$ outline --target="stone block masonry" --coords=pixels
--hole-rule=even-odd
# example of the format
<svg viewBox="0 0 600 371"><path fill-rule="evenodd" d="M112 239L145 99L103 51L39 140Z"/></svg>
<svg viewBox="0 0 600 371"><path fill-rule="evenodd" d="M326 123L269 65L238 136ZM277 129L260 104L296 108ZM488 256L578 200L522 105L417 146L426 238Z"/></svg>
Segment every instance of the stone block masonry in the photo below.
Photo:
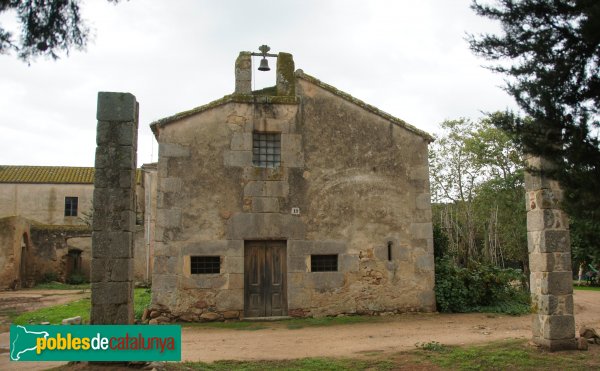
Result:
<svg viewBox="0 0 600 371"><path fill-rule="evenodd" d="M99 92L98 96L97 117L97 145L95 163L95 178L94 187L91 280L92 295L91 324L132 324L134 320L133 307L133 279L135 215L135 184L137 147L138 113L139 107L135 97L128 93Z"/></svg>
<svg viewBox="0 0 600 371"><path fill-rule="evenodd" d="M532 305L534 310L532 327L533 341L538 344L551 350L577 349L577 344L575 337L575 324L573 312L573 298L570 243L567 217L559 206L561 191L557 183L544 175L543 170L552 165L537 158L528 158L528 164L541 172L526 174L527 207L527 225Z"/></svg>

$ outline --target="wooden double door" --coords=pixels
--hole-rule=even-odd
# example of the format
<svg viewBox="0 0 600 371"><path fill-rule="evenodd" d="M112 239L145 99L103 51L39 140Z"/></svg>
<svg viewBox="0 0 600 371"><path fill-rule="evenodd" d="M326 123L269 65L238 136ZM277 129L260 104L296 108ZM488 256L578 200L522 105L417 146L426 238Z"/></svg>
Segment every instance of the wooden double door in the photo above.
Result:
<svg viewBox="0 0 600 371"><path fill-rule="evenodd" d="M244 284L244 308L246 317L258 317L281 316L287 315L286 260L286 241L245 241Z"/></svg>

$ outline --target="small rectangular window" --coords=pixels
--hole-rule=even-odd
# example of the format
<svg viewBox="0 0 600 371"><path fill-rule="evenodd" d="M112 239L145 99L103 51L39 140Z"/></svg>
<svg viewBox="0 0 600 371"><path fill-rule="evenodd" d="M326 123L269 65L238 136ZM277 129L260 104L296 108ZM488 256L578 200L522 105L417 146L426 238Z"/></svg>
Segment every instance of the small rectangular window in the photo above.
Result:
<svg viewBox="0 0 600 371"><path fill-rule="evenodd" d="M338 271L338 255L311 255L311 272L317 272Z"/></svg>
<svg viewBox="0 0 600 371"><path fill-rule="evenodd" d="M281 150L281 133L269 133L253 132L253 165L258 167L269 168L276 168L280 166Z"/></svg>
<svg viewBox="0 0 600 371"><path fill-rule="evenodd" d="M78 208L78 197L65 197L65 210L64 215L67 216L77 216Z"/></svg>
<svg viewBox="0 0 600 371"><path fill-rule="evenodd" d="M220 256L191 256L191 274L203 274L220 273Z"/></svg>

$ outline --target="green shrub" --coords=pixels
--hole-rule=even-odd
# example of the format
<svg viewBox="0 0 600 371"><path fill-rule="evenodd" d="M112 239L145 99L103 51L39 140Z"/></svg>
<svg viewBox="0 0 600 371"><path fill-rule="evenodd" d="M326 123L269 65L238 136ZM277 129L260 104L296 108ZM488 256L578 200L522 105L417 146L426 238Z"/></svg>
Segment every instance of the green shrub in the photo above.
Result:
<svg viewBox="0 0 600 371"><path fill-rule="evenodd" d="M82 284L87 282L86 278L83 274L77 273L72 273L67 282L69 284L73 285L77 285Z"/></svg>
<svg viewBox="0 0 600 371"><path fill-rule="evenodd" d="M42 277L41 279L41 283L47 283L54 282L58 281L58 274L55 272L45 272Z"/></svg>
<svg viewBox="0 0 600 371"><path fill-rule="evenodd" d="M510 268L504 269L495 266L479 263L474 263L468 268L459 267L449 258L436 259L436 284L435 288L438 310L442 312L473 312L486 311L514 314L520 314L529 312L529 295L522 286L523 276L520 270Z"/></svg>

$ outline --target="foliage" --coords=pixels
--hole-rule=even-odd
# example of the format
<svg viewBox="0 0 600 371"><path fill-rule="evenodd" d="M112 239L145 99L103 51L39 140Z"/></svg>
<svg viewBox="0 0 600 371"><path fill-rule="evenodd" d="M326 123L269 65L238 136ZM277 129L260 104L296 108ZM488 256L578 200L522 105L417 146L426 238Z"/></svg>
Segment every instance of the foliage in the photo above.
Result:
<svg viewBox="0 0 600 371"><path fill-rule="evenodd" d="M58 281L58 274L55 272L46 272L42 275L41 282L44 283L50 283Z"/></svg>
<svg viewBox="0 0 600 371"><path fill-rule="evenodd" d="M151 288L135 288L134 291L134 317L137 319L141 319L142 316L145 309L149 307L151 302Z"/></svg>
<svg viewBox="0 0 600 371"><path fill-rule="evenodd" d="M574 285L574 287L572 287L576 290L591 291L600 291L600 287L596 286L588 286L578 285Z"/></svg>
<svg viewBox="0 0 600 371"><path fill-rule="evenodd" d="M71 49L82 49L87 45L89 30L80 14L80 0L0 0L0 12L13 11L16 15L20 28L20 38L18 42L14 40L12 31L0 27L0 54L6 54L16 50L19 58L25 61L29 61L38 56L48 56L54 59L59 58L58 53L62 51L68 54ZM107 0L116 4L120 0Z"/></svg>
<svg viewBox="0 0 600 371"><path fill-rule="evenodd" d="M426 343L422 342L417 342L415 345L416 348L427 351L440 352L445 350L444 346L438 342L436 341L431 341Z"/></svg>
<svg viewBox="0 0 600 371"><path fill-rule="evenodd" d="M491 69L507 76L506 90L514 97L529 119L516 118L497 122L497 126L509 133L529 153L549 159L555 167L544 169L544 175L557 179L564 190L564 208L576 222L572 225L577 256L600 261L600 250L594 242L598 237L600 229L600 171L600 142L597 137L600 126L600 2L592 0L499 0L493 5L484 5L474 2L472 7L478 15L500 22L503 31L499 34L488 34L470 38L470 46L475 53L496 63Z"/></svg>
<svg viewBox="0 0 600 371"><path fill-rule="evenodd" d="M442 312L484 312L488 311L512 314L521 314L529 312L528 295L522 286L523 276L521 271L511 268L503 269L488 264L474 263L468 268L461 268L448 258L436 259L435 286L436 298L438 310Z"/></svg>
<svg viewBox="0 0 600 371"><path fill-rule="evenodd" d="M69 284L53 281L49 282L41 283L36 285L31 289L40 290L44 289L46 290L50 289L55 290L83 290L90 289L90 283L73 284Z"/></svg>
<svg viewBox="0 0 600 371"><path fill-rule="evenodd" d="M60 324L63 319L77 316L81 316L83 323L89 323L91 306L91 302L90 298L85 298L70 303L43 308L29 312L22 313L13 320L13 324L38 324L41 322L49 322L52 324ZM134 294L134 311L136 319L140 319L144 309L150 305L150 294L148 289L135 289Z"/></svg>
<svg viewBox="0 0 600 371"><path fill-rule="evenodd" d="M434 258L441 258L446 255L448 251L449 241L448 236L444 232L441 227L439 223L434 223L433 228L433 234L434 254Z"/></svg>
<svg viewBox="0 0 600 371"><path fill-rule="evenodd" d="M507 119L505 113L497 112L476 121L464 119L446 121L440 125L444 131L430 147L430 158L432 198L435 203L433 208L434 234L434 252L438 258L442 255L452 256L464 266L471 261L486 261L503 266L508 262L518 262L525 267L527 260L525 210L523 200L523 166L520 160L520 149L507 133L495 127L495 123Z"/></svg>
<svg viewBox="0 0 600 371"><path fill-rule="evenodd" d="M80 273L74 273L70 275L70 276L67 283L71 285L79 285L83 284L87 282L86 276Z"/></svg>

